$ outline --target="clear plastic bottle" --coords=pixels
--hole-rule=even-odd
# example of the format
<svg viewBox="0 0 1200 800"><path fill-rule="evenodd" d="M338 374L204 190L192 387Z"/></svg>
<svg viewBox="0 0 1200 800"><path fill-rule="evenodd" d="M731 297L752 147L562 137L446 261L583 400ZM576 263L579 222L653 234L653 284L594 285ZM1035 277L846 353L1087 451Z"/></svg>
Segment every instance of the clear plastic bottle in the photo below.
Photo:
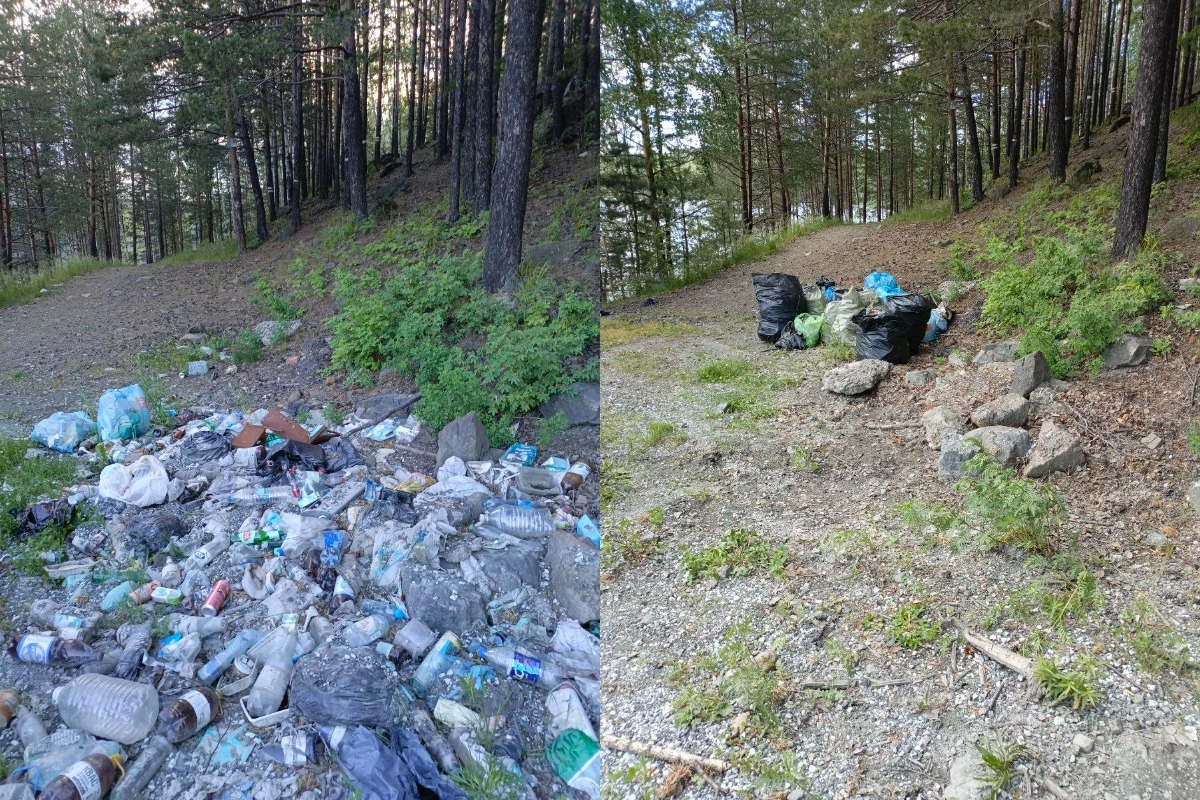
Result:
<svg viewBox="0 0 1200 800"><path fill-rule="evenodd" d="M61 608L51 600L45 599L38 599L31 605L30 618L33 624L41 627L58 629L67 627L84 628L93 628L102 616L98 611L85 617L69 613L65 608Z"/></svg>
<svg viewBox="0 0 1200 800"><path fill-rule="evenodd" d="M170 614L169 619L169 625L172 632L187 634L195 633L202 637L206 637L218 633L224 633L227 623L227 618L221 617L214 617L192 616L181 614Z"/></svg>
<svg viewBox="0 0 1200 800"><path fill-rule="evenodd" d="M225 502L233 505L245 507L264 507L274 505L296 506L296 496L291 486L275 486L267 487L257 486L243 488L227 494L224 498Z"/></svg>
<svg viewBox="0 0 1200 800"><path fill-rule="evenodd" d="M35 634L12 638L9 649L11 655L21 661L58 666L80 666L100 660L101 654L91 648L82 641L65 639L55 636Z"/></svg>
<svg viewBox="0 0 1200 800"><path fill-rule="evenodd" d="M510 647L493 647L484 649L478 654L497 670L501 670L508 676L537 685L548 690L556 689L567 677L556 665L531 654L521 652Z"/></svg>
<svg viewBox="0 0 1200 800"><path fill-rule="evenodd" d="M88 732L100 738L113 740L127 745L140 741L148 735L154 725L159 713L159 699L155 688L143 684L108 676L89 674L76 677L67 684L54 690L52 696L59 709L63 722L70 727Z"/></svg>
<svg viewBox="0 0 1200 800"><path fill-rule="evenodd" d="M101 610L106 612L110 611L119 606L127 603L129 595L136 587L132 581L126 580L109 590L105 595L101 602Z"/></svg>
<svg viewBox="0 0 1200 800"><path fill-rule="evenodd" d="M521 539L541 538L549 536L554 530L553 517L547 509L540 507L507 504L503 504L483 515L480 522Z"/></svg>
<svg viewBox="0 0 1200 800"><path fill-rule="evenodd" d="M222 651L203 666L197 673L196 678L203 683L210 686L216 683L220 676L238 657L243 655L264 636L263 632L248 628L240 632L234 639L230 641Z"/></svg>
<svg viewBox="0 0 1200 800"><path fill-rule="evenodd" d="M192 570L201 569L211 563L221 553L228 549L230 545L229 537L218 535L210 541L193 551L181 566L181 571L185 575Z"/></svg>
<svg viewBox="0 0 1200 800"><path fill-rule="evenodd" d="M158 734L173 744L178 744L204 728L211 722L218 712L220 705L220 698L217 692L205 685L196 689L189 690L161 710L158 720Z"/></svg>
<svg viewBox="0 0 1200 800"><path fill-rule="evenodd" d="M294 733L282 735L278 744L265 747L259 751L263 756L274 762L288 766L299 766L316 764L324 752L324 745L321 738L308 733Z"/></svg>
<svg viewBox="0 0 1200 800"><path fill-rule="evenodd" d="M436 760L443 773L450 774L458 770L460 765L452 747L449 741L439 733L432 719L424 707L417 702L410 702L408 708L409 712L408 724L417 734L426 747Z"/></svg>
<svg viewBox="0 0 1200 800"><path fill-rule="evenodd" d="M293 631L284 639L283 644L271 653L266 659L261 671L248 696L246 703L247 710L255 718L261 717L279 710L294 668L292 657L296 649L297 637Z"/></svg>
<svg viewBox="0 0 1200 800"><path fill-rule="evenodd" d="M418 694L424 697L438 678L450 669L454 655L462 649L462 643L454 633L446 630L423 660L413 675L411 681Z"/></svg>
<svg viewBox="0 0 1200 800"><path fill-rule="evenodd" d="M182 581L182 571L180 566L173 559L168 558L161 571L159 581L161 585L170 588L178 588Z"/></svg>
<svg viewBox="0 0 1200 800"><path fill-rule="evenodd" d="M109 800L134 800L156 775L173 752L172 744L161 736L154 736L143 749L137 760L126 769L124 776L113 790Z"/></svg>
<svg viewBox="0 0 1200 800"><path fill-rule="evenodd" d="M354 622L346 629L345 638L346 643L352 647L359 647L368 645L384 636L390 628L392 620L390 616L386 616L379 614L374 614Z"/></svg>
<svg viewBox="0 0 1200 800"><path fill-rule="evenodd" d="M95 754L87 756L70 766L48 784L40 795L41 800L99 800L107 795L116 782L118 770L122 769L120 755L108 756Z"/></svg>
<svg viewBox="0 0 1200 800"><path fill-rule="evenodd" d="M360 602L360 607L364 614L385 616L393 620L402 620L408 618L405 609L396 603L391 601L367 599Z"/></svg>
<svg viewBox="0 0 1200 800"><path fill-rule="evenodd" d="M130 679L136 675L151 637L152 623L146 622L126 627L123 650L113 671L113 676L120 679Z"/></svg>
<svg viewBox="0 0 1200 800"><path fill-rule="evenodd" d="M20 706L14 727L23 748L29 748L48 738L49 734L40 718L28 707Z"/></svg>

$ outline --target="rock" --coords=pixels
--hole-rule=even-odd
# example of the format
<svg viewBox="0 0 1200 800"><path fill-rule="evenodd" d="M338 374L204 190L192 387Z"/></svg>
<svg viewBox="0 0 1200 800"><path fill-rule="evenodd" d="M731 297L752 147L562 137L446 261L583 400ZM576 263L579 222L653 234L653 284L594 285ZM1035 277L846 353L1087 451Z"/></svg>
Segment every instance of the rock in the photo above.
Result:
<svg viewBox="0 0 1200 800"><path fill-rule="evenodd" d="M854 362L830 369L823 376L822 387L831 393L851 396L865 393L875 388L890 372L891 364L881 360L869 359Z"/></svg>
<svg viewBox="0 0 1200 800"><path fill-rule="evenodd" d="M972 361L972 365L978 367L990 363L1014 361L1019 344L1015 341L1002 341L985 344Z"/></svg>
<svg viewBox="0 0 1200 800"><path fill-rule="evenodd" d="M1073 738L1070 747L1072 753L1076 755L1083 754L1087 754L1092 752L1094 744L1093 738L1083 733L1077 733Z"/></svg>
<svg viewBox="0 0 1200 800"><path fill-rule="evenodd" d="M1200 218L1189 214L1174 218L1162 226L1159 233L1161 240L1168 242L1187 242L1194 241L1198 232L1200 232Z"/></svg>
<svg viewBox="0 0 1200 800"><path fill-rule="evenodd" d="M566 390L552 397L540 405L540 414L547 419L562 411L569 427L581 425L600 425L600 388L598 383L589 383L577 382Z"/></svg>
<svg viewBox="0 0 1200 800"><path fill-rule="evenodd" d="M1102 356L1105 366L1109 369L1114 369L1139 366L1146 362L1150 351L1151 341L1148 337L1135 335L1125 334L1103 351Z"/></svg>
<svg viewBox="0 0 1200 800"><path fill-rule="evenodd" d="M528 247L523 254L523 258L529 265L539 267L544 265L552 268L569 266L573 263L583 246L579 240L564 240L562 241L539 242Z"/></svg>
<svg viewBox="0 0 1200 800"><path fill-rule="evenodd" d="M1048 363L1044 355L1039 350L1027 355L1016 362L1015 371L1010 392L1029 399L1032 392L1050 379L1050 371Z"/></svg>
<svg viewBox="0 0 1200 800"><path fill-rule="evenodd" d="M984 766L980 754L973 749L956 756L951 765L948 785L943 793L944 800L982 800L986 786L976 777L984 772Z"/></svg>
<svg viewBox="0 0 1200 800"><path fill-rule="evenodd" d="M1156 434L1151 433L1141 439L1140 442L1149 449L1154 450L1161 446L1164 440Z"/></svg>
<svg viewBox="0 0 1200 800"><path fill-rule="evenodd" d="M439 468L450 457L456 456L465 461L479 460L489 449L490 445L487 432L474 411L449 423L438 433L438 445L437 464Z"/></svg>
<svg viewBox="0 0 1200 800"><path fill-rule="evenodd" d="M1044 385L1037 388L1029 395L1030 405L1030 413L1039 416L1046 416L1061 413L1063 409L1057 398L1056 392L1049 386Z"/></svg>
<svg viewBox="0 0 1200 800"><path fill-rule="evenodd" d="M486 623L485 599L479 589L456 574L448 571L429 569L417 564L407 565L404 574L405 599L411 618L418 619L434 631L450 630L461 634L476 623Z"/></svg>
<svg viewBox="0 0 1200 800"><path fill-rule="evenodd" d="M1001 426L990 426L977 429L966 434L964 438L977 441L983 450L1005 467L1014 468L1029 452L1032 440L1028 432L1020 428Z"/></svg>
<svg viewBox="0 0 1200 800"><path fill-rule="evenodd" d="M1144 541L1148 545L1156 548L1168 545L1170 543L1170 539L1161 532L1157 531L1152 531L1147 534Z"/></svg>
<svg viewBox="0 0 1200 800"><path fill-rule="evenodd" d="M298 404L303 398L303 392L299 389L294 389L285 401L286 405L290 406Z"/></svg>
<svg viewBox="0 0 1200 800"><path fill-rule="evenodd" d="M1198 514L1200 514L1200 481L1195 481L1189 488L1186 495L1189 503Z"/></svg>
<svg viewBox="0 0 1200 800"><path fill-rule="evenodd" d="M917 370L908 372L905 376L905 380L906 386L914 388L927 385L935 379L936 373L932 370Z"/></svg>
<svg viewBox="0 0 1200 800"><path fill-rule="evenodd" d="M1078 436L1048 420L1043 426L1036 442L1029 454L1029 461L1022 473L1029 478L1043 477L1053 472L1060 471L1069 472L1083 465L1085 454Z"/></svg>
<svg viewBox="0 0 1200 800"><path fill-rule="evenodd" d="M287 339L295 333L302 325L301 320L293 320L282 326L280 322L273 320L268 320L255 325L254 330L263 345L268 346L279 340Z"/></svg>
<svg viewBox="0 0 1200 800"><path fill-rule="evenodd" d="M938 476L944 480L957 480L963 476L965 463L982 451L978 443L973 440L966 439L959 433L947 430L940 444L940 454L938 464Z"/></svg>
<svg viewBox="0 0 1200 800"><path fill-rule="evenodd" d="M600 615L599 567L599 549L570 531L556 530L549 538L546 560L550 573L550 589L563 614L577 620L582 624L598 620Z"/></svg>
<svg viewBox="0 0 1200 800"><path fill-rule="evenodd" d="M205 333L201 332L191 332L181 336L179 340L181 343L188 344L198 344L204 341L207 337Z"/></svg>
<svg viewBox="0 0 1200 800"><path fill-rule="evenodd" d="M1195 295L1200 295L1200 278L1194 277L1190 277L1180 279L1178 285L1179 290L1185 293Z"/></svg>
<svg viewBox="0 0 1200 800"><path fill-rule="evenodd" d="M950 354L948 358L948 362L951 366L958 367L965 367L969 364L966 354L954 349Z"/></svg>
<svg viewBox="0 0 1200 800"><path fill-rule="evenodd" d="M980 428L994 426L1019 427L1023 425L1027 418L1030 405L1028 400L1020 394L1008 393L997 398L975 409L971 416L972 423Z"/></svg>
<svg viewBox="0 0 1200 800"><path fill-rule="evenodd" d="M943 438L947 432L964 433L968 428L959 415L944 406L939 406L924 413L921 418L922 425L924 426L927 443L930 449L937 450L942 446Z"/></svg>
<svg viewBox="0 0 1200 800"><path fill-rule="evenodd" d="M297 373L302 376L309 377L315 377L331 362L332 350L323 338L307 339L301 344L301 350L297 364Z"/></svg>
<svg viewBox="0 0 1200 800"><path fill-rule="evenodd" d="M364 419L373 421L383 418L397 408L404 408L403 413L407 413L407 408L415 404L419 398L420 394L398 394L391 393L372 396L360 402L356 410L357 414Z"/></svg>
<svg viewBox="0 0 1200 800"><path fill-rule="evenodd" d="M1073 172L1069 180L1069 185L1073 188L1079 188L1091 182L1092 178L1096 175L1102 173L1102 165L1100 160L1098 158L1082 162Z"/></svg>
<svg viewBox="0 0 1200 800"><path fill-rule="evenodd" d="M236 374L239 368L235 365L230 365L225 368L224 373L228 375Z"/></svg>
<svg viewBox="0 0 1200 800"><path fill-rule="evenodd" d="M475 554L484 574L495 584L497 593L504 593L518 589L525 585L536 587L540 585L541 571L541 561L544 549L544 543L540 541L521 540L517 543L497 550L483 549Z"/></svg>

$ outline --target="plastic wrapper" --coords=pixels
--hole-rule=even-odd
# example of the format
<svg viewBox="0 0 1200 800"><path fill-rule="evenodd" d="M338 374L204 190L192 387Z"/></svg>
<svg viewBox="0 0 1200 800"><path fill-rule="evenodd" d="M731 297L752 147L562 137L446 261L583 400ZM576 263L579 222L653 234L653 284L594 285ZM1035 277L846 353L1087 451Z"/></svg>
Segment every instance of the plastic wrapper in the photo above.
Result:
<svg viewBox="0 0 1200 800"><path fill-rule="evenodd" d="M367 728L360 726L346 734L339 744L337 752L339 763L362 800L420 800L429 796L441 800L467 800L468 796L441 775L428 752L414 733L401 729L393 729L391 737L392 747L388 747Z"/></svg>
<svg viewBox="0 0 1200 800"><path fill-rule="evenodd" d="M154 456L146 455L138 459L130 466L119 464L111 464L102 470L99 480L99 495L103 497L142 507L158 505L164 502L167 497L169 479L161 462Z"/></svg>
<svg viewBox="0 0 1200 800"><path fill-rule="evenodd" d="M290 705L299 714L319 724L385 726L393 721L397 675L385 658L368 648L334 647L322 653L307 656L298 662L289 688Z"/></svg>
<svg viewBox="0 0 1200 800"><path fill-rule="evenodd" d="M164 549L176 539L187 536L189 532L188 528L180 518L174 514L163 511L142 512L128 523L128 531L134 542L134 551L154 554Z"/></svg>
<svg viewBox="0 0 1200 800"><path fill-rule="evenodd" d="M36 425L31 433L30 440L59 452L71 453L86 439L96 432L96 425L85 412L56 412Z"/></svg>
<svg viewBox="0 0 1200 800"><path fill-rule="evenodd" d="M597 637L583 629L576 620L564 619L559 622L550 643L551 649L557 656L556 660L573 674L598 675L601 661L600 641Z"/></svg>

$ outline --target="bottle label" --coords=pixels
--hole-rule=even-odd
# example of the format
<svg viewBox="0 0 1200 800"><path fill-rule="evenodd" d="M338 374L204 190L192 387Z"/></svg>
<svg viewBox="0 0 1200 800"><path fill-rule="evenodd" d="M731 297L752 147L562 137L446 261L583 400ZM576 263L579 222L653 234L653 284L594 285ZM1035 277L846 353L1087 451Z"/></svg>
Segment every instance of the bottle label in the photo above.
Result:
<svg viewBox="0 0 1200 800"><path fill-rule="evenodd" d="M212 714L212 710L208 700L202 693L196 690L191 690L182 695L180 700L190 705L194 712L197 720L196 729L199 730L207 726L211 720Z"/></svg>
<svg viewBox="0 0 1200 800"><path fill-rule="evenodd" d="M82 800L100 800L103 788L100 776L92 766L85 761L80 761L70 767L62 773L75 787Z"/></svg>
<svg viewBox="0 0 1200 800"><path fill-rule="evenodd" d="M304 765L308 763L307 752L307 737L303 735L296 735L286 735L281 738L280 744L285 765L290 766Z"/></svg>
<svg viewBox="0 0 1200 800"><path fill-rule="evenodd" d="M46 664L50 663L49 658L50 649L57 637L45 635L25 635L19 642L17 651L18 659L25 662Z"/></svg>
<svg viewBox="0 0 1200 800"><path fill-rule="evenodd" d="M85 627L85 620L81 617L58 612L53 619L53 626L60 629L69 627L76 628L81 628Z"/></svg>
<svg viewBox="0 0 1200 800"><path fill-rule="evenodd" d="M509 676L537 684L541 671L541 663L539 659L518 652L514 652L512 663L508 671Z"/></svg>

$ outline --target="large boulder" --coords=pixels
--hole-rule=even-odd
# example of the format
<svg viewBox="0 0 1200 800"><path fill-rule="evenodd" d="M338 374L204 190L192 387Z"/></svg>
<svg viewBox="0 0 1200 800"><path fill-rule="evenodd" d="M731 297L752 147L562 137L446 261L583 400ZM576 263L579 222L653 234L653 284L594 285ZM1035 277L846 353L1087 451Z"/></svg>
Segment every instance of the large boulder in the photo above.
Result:
<svg viewBox="0 0 1200 800"><path fill-rule="evenodd" d="M486 624L486 601L479 589L466 581L459 574L415 565L406 565L403 575L407 608L411 618L419 620L435 632L449 630L461 634L477 623Z"/></svg>
<svg viewBox="0 0 1200 800"><path fill-rule="evenodd" d="M489 451L490 445L487 432L475 412L470 413L449 423L439 432L437 462L439 468L450 458L456 456L465 462L479 460Z"/></svg>
<svg viewBox="0 0 1200 800"><path fill-rule="evenodd" d="M978 442L982 450L1006 467L1015 468L1028 453L1032 445L1032 440L1028 432L1023 429L1003 426L991 426L977 429L966 434L964 438Z"/></svg>
<svg viewBox="0 0 1200 800"><path fill-rule="evenodd" d="M972 423L979 428L994 426L1019 427L1023 425L1027 418L1030 406L1029 401L1020 394L1008 393L997 398L975 409L971 416Z"/></svg>
<svg viewBox="0 0 1200 800"><path fill-rule="evenodd" d="M499 549L484 548L475 554L483 572L495 585L497 593L506 593L528 585L536 587L540 585L542 556L545 548L543 542L537 541L521 540L513 544Z"/></svg>
<svg viewBox="0 0 1200 800"><path fill-rule="evenodd" d="M1148 337L1135 335L1125 334L1103 351L1102 356L1105 366L1109 369L1114 369L1139 366L1145 364L1149 356L1151 341Z"/></svg>
<svg viewBox="0 0 1200 800"><path fill-rule="evenodd" d="M298 331L302 324L301 320L294 320L284 323L274 320L268 320L254 325L254 331L263 345L268 346L288 338Z"/></svg>
<svg viewBox="0 0 1200 800"><path fill-rule="evenodd" d="M548 419L562 411L568 427L600 424L600 388L598 383L589 383L577 382L563 392L552 397L540 406L540 411L543 417Z"/></svg>
<svg viewBox="0 0 1200 800"><path fill-rule="evenodd" d="M985 344L972 361L972 365L977 367L990 363L1014 361L1019 344L1015 341L1002 341Z"/></svg>
<svg viewBox="0 0 1200 800"><path fill-rule="evenodd" d="M920 419L924 427L927 443L930 449L937 450L942 446L943 439L946 433L963 433L969 428L957 413L944 406L938 406L924 413Z"/></svg>
<svg viewBox="0 0 1200 800"><path fill-rule="evenodd" d="M1069 472L1084 464L1085 454L1079 437L1050 421L1043 424L1036 442L1029 453L1029 460L1023 471L1024 476L1032 478L1043 477L1053 472Z"/></svg>
<svg viewBox="0 0 1200 800"><path fill-rule="evenodd" d="M569 531L557 530L549 537L546 560L550 573L550 589L563 613L583 624L599 620L600 610L599 565L599 548Z"/></svg>
<svg viewBox="0 0 1200 800"><path fill-rule="evenodd" d="M1034 390L1050 379L1050 371L1048 363L1041 351L1035 351L1017 361L1010 392L1028 398Z"/></svg>
<svg viewBox="0 0 1200 800"><path fill-rule="evenodd" d="M963 476L965 463L982 451L978 443L970 439L966 439L959 433L947 430L940 444L940 452L938 464L938 476L944 480L957 480Z"/></svg>
<svg viewBox="0 0 1200 800"><path fill-rule="evenodd" d="M829 370L823 376L822 387L831 393L850 396L862 394L873 389L889 374L892 365L885 361L874 359L867 359L846 364Z"/></svg>

